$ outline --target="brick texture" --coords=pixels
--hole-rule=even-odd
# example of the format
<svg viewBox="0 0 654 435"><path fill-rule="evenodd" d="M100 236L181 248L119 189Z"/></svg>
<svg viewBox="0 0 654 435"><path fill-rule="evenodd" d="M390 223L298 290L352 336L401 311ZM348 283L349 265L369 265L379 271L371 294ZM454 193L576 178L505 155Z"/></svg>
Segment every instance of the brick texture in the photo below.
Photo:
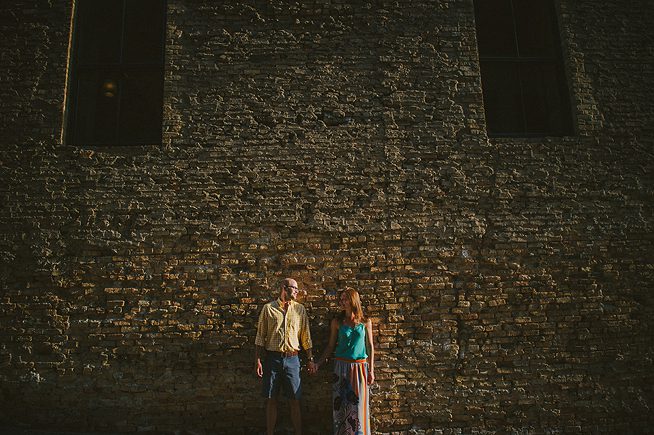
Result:
<svg viewBox="0 0 654 435"><path fill-rule="evenodd" d="M168 1L163 145L74 147L62 143L72 1L31 2L16 0L1 7L0 143L0 425L33 429L128 432L258 433L265 419L253 366L255 325L259 309L273 297L277 280L291 275L303 286L317 350L325 347L330 319L337 310L334 291L349 285L359 289L376 333L378 382L372 392L373 428L379 434L536 433L617 433L646 431L652 424L654 335L653 160L654 70L651 6L644 0L559 0L557 6L577 133L567 138L487 139L471 0L360 1ZM314 378L305 377L304 418L309 434L330 433L330 376L326 369ZM291 427L286 406L280 407L280 427Z"/></svg>

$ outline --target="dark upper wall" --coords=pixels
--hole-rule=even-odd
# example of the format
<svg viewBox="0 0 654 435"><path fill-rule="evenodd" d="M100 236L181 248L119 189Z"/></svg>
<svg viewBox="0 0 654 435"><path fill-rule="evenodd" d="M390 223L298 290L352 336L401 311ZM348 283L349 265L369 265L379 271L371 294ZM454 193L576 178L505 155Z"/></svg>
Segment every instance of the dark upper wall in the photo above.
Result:
<svg viewBox="0 0 654 435"><path fill-rule="evenodd" d="M471 2L439 1L371 3L187 2L169 0L163 146L77 147L60 144L71 6L66 1L40 6L16 1L2 13L1 156L1 258L0 341L1 421L7 425L113 431L195 429L213 432L244 432L264 421L251 366L255 319L262 304L272 297L277 278L294 275L305 289L317 348L325 345L326 325L336 305L328 293L349 284L359 289L375 322L379 349L378 386L373 397L375 426L379 432L434 429L474 431L631 431L653 422L646 411L651 402L652 312L652 94L652 39L646 2L560 2L559 11L577 135L564 138L488 140L486 136ZM329 375L306 380L306 424L317 434L329 427Z"/></svg>

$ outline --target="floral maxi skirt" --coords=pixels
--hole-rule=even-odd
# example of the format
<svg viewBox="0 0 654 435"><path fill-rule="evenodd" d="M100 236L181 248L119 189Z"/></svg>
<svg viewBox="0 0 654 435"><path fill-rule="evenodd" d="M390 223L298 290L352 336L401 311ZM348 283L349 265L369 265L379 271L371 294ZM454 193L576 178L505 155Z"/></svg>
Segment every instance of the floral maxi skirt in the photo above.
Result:
<svg viewBox="0 0 654 435"><path fill-rule="evenodd" d="M366 360L352 360L336 359L334 369L333 394L333 426L335 435L370 435L369 388L367 380L368 366Z"/></svg>

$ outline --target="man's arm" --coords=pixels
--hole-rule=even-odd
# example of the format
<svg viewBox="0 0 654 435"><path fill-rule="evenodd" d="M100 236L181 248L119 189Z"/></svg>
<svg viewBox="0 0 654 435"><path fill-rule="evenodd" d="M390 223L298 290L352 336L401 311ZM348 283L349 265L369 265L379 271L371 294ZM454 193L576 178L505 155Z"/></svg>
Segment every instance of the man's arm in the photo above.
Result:
<svg viewBox="0 0 654 435"><path fill-rule="evenodd" d="M263 356L265 352L265 348L259 345L255 346L255 370L258 377L262 377L263 375L263 369L261 361L261 357Z"/></svg>
<svg viewBox="0 0 654 435"><path fill-rule="evenodd" d="M312 347L312 343L310 331L309 322L308 316L304 307L302 307L301 322L299 334L300 334L300 340L303 348L307 354L307 357L309 361L308 365L308 369L310 373L315 372L316 368L313 360Z"/></svg>
<svg viewBox="0 0 654 435"><path fill-rule="evenodd" d="M302 348L306 350L308 353L311 352L312 344L308 316L303 306L300 315L300 320L299 337Z"/></svg>
<svg viewBox="0 0 654 435"><path fill-rule="evenodd" d="M266 317L264 312L265 310L265 305L260 314L257 326L257 334L255 340L255 372L259 378L263 376L263 370L261 362L261 358L265 355L265 346L267 330Z"/></svg>

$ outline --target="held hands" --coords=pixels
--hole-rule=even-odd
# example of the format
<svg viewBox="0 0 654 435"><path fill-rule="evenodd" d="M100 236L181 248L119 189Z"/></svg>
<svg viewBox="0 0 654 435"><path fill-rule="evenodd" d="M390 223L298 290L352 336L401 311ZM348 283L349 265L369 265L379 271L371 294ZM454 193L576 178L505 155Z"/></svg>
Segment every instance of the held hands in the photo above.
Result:
<svg viewBox="0 0 654 435"><path fill-rule="evenodd" d="M314 375L318 372L320 365L317 363L312 362L314 361L310 361L307 366L307 370L310 375ZM368 385L373 385L375 381L374 369L370 371L368 371L367 376L367 381Z"/></svg>
<svg viewBox="0 0 654 435"><path fill-rule="evenodd" d="M316 374L319 368L319 364L316 363L312 361L310 361L307 366L307 370L309 374L313 375Z"/></svg>

